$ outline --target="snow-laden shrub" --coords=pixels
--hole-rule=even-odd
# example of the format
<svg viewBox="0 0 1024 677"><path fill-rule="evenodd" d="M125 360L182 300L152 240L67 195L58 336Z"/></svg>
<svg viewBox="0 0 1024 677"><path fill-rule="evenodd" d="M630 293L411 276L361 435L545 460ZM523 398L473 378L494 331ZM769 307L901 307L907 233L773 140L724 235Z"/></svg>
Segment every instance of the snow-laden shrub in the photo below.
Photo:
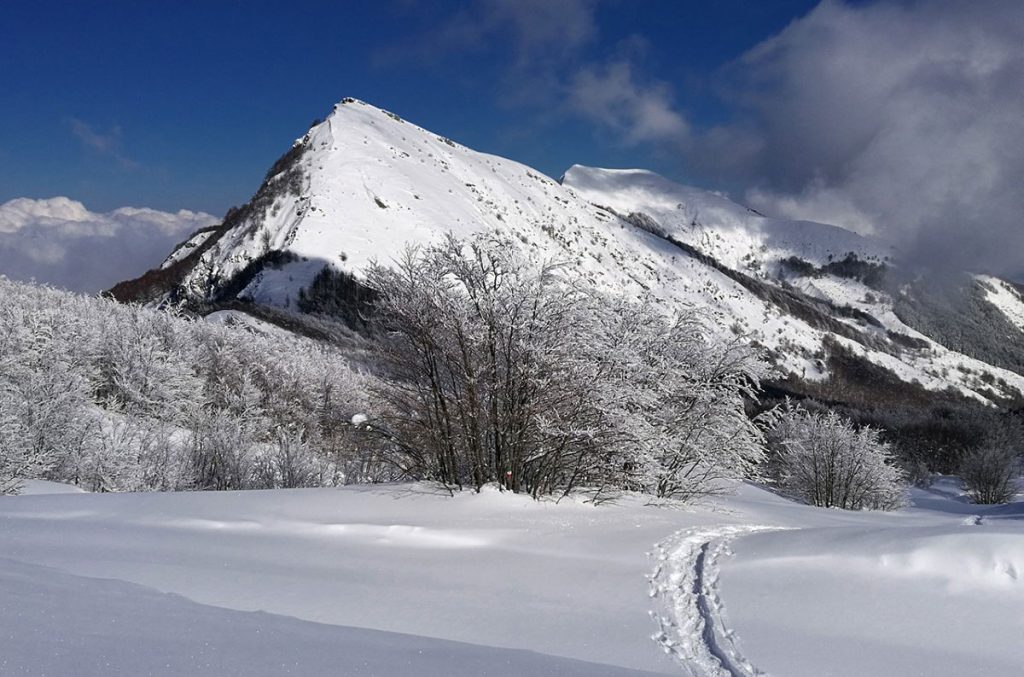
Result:
<svg viewBox="0 0 1024 677"><path fill-rule="evenodd" d="M20 480L40 477L77 484L91 491L215 489L331 484L350 479L338 468L363 466L350 418L368 408L366 376L353 370L340 352L326 345L285 334L211 324L162 312L0 279L0 492L15 491Z"/></svg>
<svg viewBox="0 0 1024 677"><path fill-rule="evenodd" d="M334 483L330 481L329 463L310 448L309 444L298 431L281 429L271 443L264 445L256 455L254 465L254 486L264 488L296 488L321 486Z"/></svg>
<svg viewBox="0 0 1024 677"><path fill-rule="evenodd" d="M701 315L694 311L669 321L652 305L604 301L596 318L586 358L602 365L602 373L593 378L591 387L608 419L621 435L622 465L628 471L620 473L622 486L664 498L685 500L729 490L729 480L751 476L764 457L764 433L745 412L745 400L753 397L764 365L739 341L726 343L711 338Z"/></svg>
<svg viewBox="0 0 1024 677"><path fill-rule="evenodd" d="M757 464L763 454L760 433L744 414L743 397L757 380L758 364L744 349L705 341L703 327L696 314L671 322L646 305L615 300L571 286L559 278L557 266L532 265L511 242L486 234L466 243L450 238L435 247L407 250L394 268L374 266L366 279L375 296L375 319L381 338L382 361L390 368L390 380L381 383L382 415L366 424L387 439L388 457L410 476L438 480L450 486L480 487L489 482L536 495L588 486L602 491L630 489L683 499L719 491L722 479L740 477Z"/></svg>
<svg viewBox="0 0 1024 677"><path fill-rule="evenodd" d="M64 455L80 454L88 445L95 428L95 419L88 405L89 384L62 348L64 344L51 325L52 315L44 308L32 313L31 309L7 304L0 315L0 493L16 493L20 486L20 480L41 477L59 464Z"/></svg>
<svg viewBox="0 0 1024 677"><path fill-rule="evenodd" d="M904 505L906 500L906 483L902 472L897 466L892 448L880 439L878 431L866 426L858 429L834 412L820 413L788 408L781 412L769 436L771 455L767 471L782 492L812 505L855 510L864 509L892 510Z"/></svg>
<svg viewBox="0 0 1024 677"><path fill-rule="evenodd" d="M997 504L1009 502L1015 496L1015 478L1017 473L1018 459L1012 448L995 443L990 443L970 451L962 458L959 469L959 475L971 499L978 504Z"/></svg>

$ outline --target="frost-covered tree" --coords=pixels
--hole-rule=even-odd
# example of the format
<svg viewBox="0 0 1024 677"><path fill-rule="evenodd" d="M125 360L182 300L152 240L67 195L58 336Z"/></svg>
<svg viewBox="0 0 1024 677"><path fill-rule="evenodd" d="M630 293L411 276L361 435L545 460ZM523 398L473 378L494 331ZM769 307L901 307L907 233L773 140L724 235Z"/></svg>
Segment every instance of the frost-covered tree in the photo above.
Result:
<svg viewBox="0 0 1024 677"><path fill-rule="evenodd" d="M21 337L15 349L14 331L9 333L8 353L0 357L0 491L9 492L17 490L21 480L43 477L67 456L81 454L88 445L95 426L95 417L88 407L88 383L70 367L65 355L55 347L52 329L45 321L46 311L32 315L22 315Z"/></svg>
<svg viewBox="0 0 1024 677"><path fill-rule="evenodd" d="M894 510L905 503L905 479L895 463L895 457L889 445L881 441L878 431L866 426L858 429L834 412L818 413L791 407L781 413L769 436L771 453L769 473L783 492L812 505L856 510L863 509Z"/></svg>
<svg viewBox="0 0 1024 677"><path fill-rule="evenodd" d="M360 467L359 448L347 422L368 407L365 382L371 378L356 372L336 348L251 324L230 327L159 311L0 280L0 491L12 491L22 479L40 477L74 483L94 491L293 486L350 481L341 467ZM374 473L352 473L354 480Z"/></svg>
<svg viewBox="0 0 1024 677"><path fill-rule="evenodd" d="M264 445L256 457L254 472L255 478L254 485L269 488L293 488L319 486L325 483L322 477L322 466L326 463L312 451L310 444L301 430L284 428L278 431L271 442Z"/></svg>
<svg viewBox="0 0 1024 677"><path fill-rule="evenodd" d="M207 490L245 489L251 487L255 457L254 453L259 443L259 418L253 415L222 410L212 410L201 414L189 432L191 465L194 473L193 481L197 489Z"/></svg>
<svg viewBox="0 0 1024 677"><path fill-rule="evenodd" d="M666 497L688 498L722 488L719 480L741 476L761 460L761 436L744 414L743 397L756 380L756 360L736 346L717 347L705 339L702 324L694 317L672 322L647 305L617 300L572 286L559 278L557 266L530 264L510 241L484 234L466 244L451 237L433 247L406 250L395 267L373 266L367 282L375 292L374 313L391 379L381 384L382 414L368 426L386 437L396 464L412 476L439 480L449 485L479 487L488 482L537 495L584 486L602 490L635 489Z"/></svg>
<svg viewBox="0 0 1024 677"><path fill-rule="evenodd" d="M138 458L139 472L139 484L132 490L139 491L166 491L189 490L195 488L195 474L188 448L186 431L172 423L156 420L136 421L143 429L139 435L139 446L136 453L131 456Z"/></svg>
<svg viewBox="0 0 1024 677"><path fill-rule="evenodd" d="M745 413L745 400L753 398L763 366L749 348L737 341L711 340L701 314L691 310L686 316L666 320L652 305L617 302L598 315L600 338L592 343L602 354L593 357L614 366L596 382L601 383L602 405L624 433L624 443L630 452L623 484L665 498L688 499L729 489L728 480L752 475L764 456L764 436L759 426Z"/></svg>
<svg viewBox="0 0 1024 677"><path fill-rule="evenodd" d="M92 356L96 376L95 394L98 401L109 409L119 410L132 415L141 415L165 419L184 419L187 415L189 406L198 400L200 382L194 378L190 367L192 344L189 338L188 324L178 321L171 315L146 311L137 307L128 307L122 312L110 315L107 321L99 324L99 334L96 338L97 347Z"/></svg>
<svg viewBox="0 0 1024 677"><path fill-rule="evenodd" d="M286 334L240 314L233 326L0 280L0 478L6 491L30 476L72 482L94 491L269 488L393 480L404 476L435 479L452 486L480 486L489 482L536 495L586 486L605 494L624 489L683 499L720 490L723 480L747 474L761 454L759 432L743 414L743 401L757 381L758 364L741 348L708 341L702 319L692 312L674 320L661 315L653 303L618 300L565 283L555 265L533 265L511 243L491 234L466 244L450 239L432 248L409 251L396 268L374 267L367 280L375 290L380 359L387 368L388 381L355 370L338 348Z"/></svg>
<svg viewBox="0 0 1024 677"><path fill-rule="evenodd" d="M383 357L392 377L379 391L388 408L373 426L387 433L398 466L413 476L435 479L452 486L479 486L496 480L512 490L544 493L571 482L574 474L584 466L579 459L583 446L593 446L601 430L596 421L586 421L585 398L569 372L569 346L580 328L579 293L553 285L553 270L528 266L510 247L481 241L468 245L451 238L436 247L406 250L395 267L374 266L368 273L368 285L377 292L374 308Z"/></svg>
<svg viewBox="0 0 1024 677"><path fill-rule="evenodd" d="M996 504L1009 502L1016 493L1015 480L1020 462L1013 448L1000 444L995 439L978 448L967 452L961 461L958 472L966 490L973 501L978 504Z"/></svg>

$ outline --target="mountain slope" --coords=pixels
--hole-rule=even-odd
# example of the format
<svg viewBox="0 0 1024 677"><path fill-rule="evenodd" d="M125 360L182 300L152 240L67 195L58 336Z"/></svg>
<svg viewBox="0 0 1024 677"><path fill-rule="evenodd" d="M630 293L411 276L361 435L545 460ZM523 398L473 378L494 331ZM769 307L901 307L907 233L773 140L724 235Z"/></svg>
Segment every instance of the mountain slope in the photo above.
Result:
<svg viewBox="0 0 1024 677"><path fill-rule="evenodd" d="M560 184L517 162L473 151L363 102L347 98L322 122L313 126L274 166L252 201L229 214L217 230L201 234L171 254L160 271L115 289L115 297L131 300L175 300L202 307L240 300L259 306L324 310L324 290L359 301L358 279L372 260L391 261L406 243L430 243L450 231L461 238L483 230L504 233L535 259L562 262L567 275L612 293L653 296L671 313L704 308L722 339L741 334L763 347L783 378L807 391L841 378L858 380L856 398L874 397L874 390L907 388L944 397L1004 402L1021 398L1024 380L1017 372L955 351L900 319L900 295L908 291L883 284L893 251L885 244L833 226L766 218L719 195L681 186L646 171L571 167ZM1024 338L1018 321L1024 314L1018 291L1000 281L983 281L988 288L986 304Z"/></svg>

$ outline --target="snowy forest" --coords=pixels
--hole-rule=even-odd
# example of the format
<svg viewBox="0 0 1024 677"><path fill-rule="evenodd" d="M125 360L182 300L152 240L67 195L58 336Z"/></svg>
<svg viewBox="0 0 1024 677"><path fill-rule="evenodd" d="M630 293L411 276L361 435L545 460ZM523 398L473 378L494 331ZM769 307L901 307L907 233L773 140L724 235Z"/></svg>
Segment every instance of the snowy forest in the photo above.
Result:
<svg viewBox="0 0 1024 677"><path fill-rule="evenodd" d="M366 355L354 363L340 347L290 333L253 319L215 322L164 309L153 309L6 281L0 282L0 424L5 445L0 462L0 489L15 493L21 480L38 477L75 484L90 491L207 490L302 487L413 479L435 481L452 490L492 484L536 497L582 490L600 501L627 490L684 501L725 491L735 479L758 479L799 500L828 507L892 509L901 505L906 476L893 449L870 427L857 428L834 413L809 412L797 406L757 407L758 387L768 367L741 337L727 343L711 339L707 318L696 311L669 318L648 299L623 299L584 289L561 277L558 265L529 263L512 243L492 233L463 242L452 237L429 247L407 247L395 266L372 266L365 281L372 297ZM1013 456L973 458L978 500L998 503L1012 479Z"/></svg>
<svg viewBox="0 0 1024 677"><path fill-rule="evenodd" d="M343 483L360 470L348 464L352 457L343 424L366 406L364 380L336 351L308 340L190 319L171 312L147 309L4 280L0 284L0 423L4 449L0 461L0 488L12 492L19 480L40 477L71 483L90 491L122 491L296 487Z"/></svg>

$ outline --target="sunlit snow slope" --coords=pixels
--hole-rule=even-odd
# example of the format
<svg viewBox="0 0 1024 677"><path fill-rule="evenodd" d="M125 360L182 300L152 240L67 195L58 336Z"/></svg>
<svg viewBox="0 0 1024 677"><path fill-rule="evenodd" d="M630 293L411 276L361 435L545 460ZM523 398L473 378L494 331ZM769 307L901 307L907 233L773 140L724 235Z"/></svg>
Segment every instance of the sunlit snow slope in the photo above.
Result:
<svg viewBox="0 0 1024 677"><path fill-rule="evenodd" d="M780 373L811 383L830 377L830 359L838 350L884 369L896 380L980 400L1006 400L1024 393L1024 377L954 351L903 323L894 311L895 298L873 280L894 254L886 244L830 225L766 218L717 194L681 186L647 171L572 167L559 183L522 164L472 150L365 103L347 98L322 122L313 126L273 168L251 202L227 216L224 225L206 240L206 234L169 256L163 278L179 276L171 296L212 303L235 299L294 308L301 293L325 267L359 276L371 261L392 261L407 243L433 242L449 231L462 238L481 231L501 232L535 259L565 263L564 274L614 293L654 297L670 313L694 306L706 310L722 339L741 334L762 346Z"/></svg>

